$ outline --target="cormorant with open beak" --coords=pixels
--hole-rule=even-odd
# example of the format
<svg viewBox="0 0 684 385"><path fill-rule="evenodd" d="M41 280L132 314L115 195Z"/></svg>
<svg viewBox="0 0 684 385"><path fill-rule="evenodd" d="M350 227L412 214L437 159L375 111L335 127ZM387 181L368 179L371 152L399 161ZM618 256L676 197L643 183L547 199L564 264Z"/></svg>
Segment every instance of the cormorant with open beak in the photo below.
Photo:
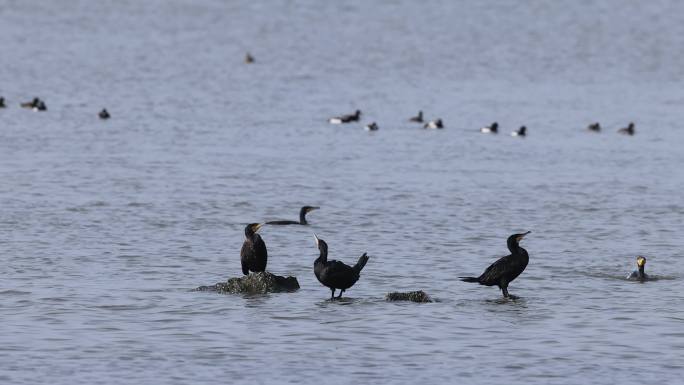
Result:
<svg viewBox="0 0 684 385"><path fill-rule="evenodd" d="M514 234L508 237L507 244L511 254L503 257L492 264L478 277L458 277L465 282L478 283L482 285L490 286L497 285L502 291L504 298L509 298L508 285L524 271L529 261L529 257L527 251L523 248L519 246L519 242L531 231L520 234Z"/></svg>
<svg viewBox="0 0 684 385"><path fill-rule="evenodd" d="M250 271L253 272L261 272L265 271L267 263L267 251L265 243L257 232L264 224L253 223L247 225L245 228L245 240L240 251L242 271L244 275L248 275Z"/></svg>
<svg viewBox="0 0 684 385"><path fill-rule="evenodd" d="M299 221L283 220L266 222L266 224L271 225L308 225L308 222L306 220L306 214L312 211L321 208L316 206L303 206L300 210L300 217Z"/></svg>
<svg viewBox="0 0 684 385"><path fill-rule="evenodd" d="M320 256L314 261L314 272L320 283L331 289L331 300L334 300L336 288L342 290L337 298L341 297L345 290L353 286L359 279L361 270L364 268L369 258L365 252L353 267L345 264L339 261L327 259L328 251L328 245L324 240L320 239L314 234L316 244L320 252Z"/></svg>

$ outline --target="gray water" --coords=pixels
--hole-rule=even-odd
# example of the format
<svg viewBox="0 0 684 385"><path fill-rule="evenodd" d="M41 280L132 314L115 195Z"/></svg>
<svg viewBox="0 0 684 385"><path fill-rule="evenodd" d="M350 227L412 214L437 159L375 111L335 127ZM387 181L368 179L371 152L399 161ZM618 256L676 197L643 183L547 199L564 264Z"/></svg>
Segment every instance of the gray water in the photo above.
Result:
<svg viewBox="0 0 684 385"><path fill-rule="evenodd" d="M676 1L489 2L413 1L290 2L156 1L30 1L0 1L0 93L10 105L0 113L0 382L7 384L294 383L320 384L417 383L520 384L681 383L684 366L684 310L682 254L684 215L683 174L684 5ZM298 277L302 289L296 293L247 296L192 292L195 287L240 275L239 252L246 222L296 218L300 205L322 206L309 215L310 226L264 227L261 232L269 250L269 271ZM509 288L520 299L504 301L497 289L458 282L457 276L477 274L506 251L506 236L531 229L523 244L530 254L530 266ZM363 251L372 256L359 281L338 303L316 280L311 267L318 254L312 232L329 242L331 257L353 263ZM429 304L384 302L387 291L423 289L440 302ZM360 124L330 126L327 117L362 109L364 122L377 121L381 130L368 134ZM660 279L643 283L625 281L639 253L648 257L646 272ZM443 131L426 131L405 121L419 110L446 123ZM36 95L46 100L48 111L40 114L17 107ZM480 134L477 128L497 120L503 132L497 136ZM615 132L632 120L638 133L630 138ZM529 136L520 140L507 134L525 123ZM583 129L595 120L605 129L598 135ZM113 118L102 122L95 114L106 106ZM256 57L253 65L242 62L247 50Z"/></svg>

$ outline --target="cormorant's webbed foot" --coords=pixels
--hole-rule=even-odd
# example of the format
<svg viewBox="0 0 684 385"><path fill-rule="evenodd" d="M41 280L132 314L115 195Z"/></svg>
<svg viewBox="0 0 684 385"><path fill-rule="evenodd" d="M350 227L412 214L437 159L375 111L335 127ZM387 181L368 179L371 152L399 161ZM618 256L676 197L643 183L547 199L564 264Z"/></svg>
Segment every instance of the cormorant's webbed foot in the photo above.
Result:
<svg viewBox="0 0 684 385"><path fill-rule="evenodd" d="M337 297L339 300L341 298L344 291L345 290L341 290L338 296Z"/></svg>

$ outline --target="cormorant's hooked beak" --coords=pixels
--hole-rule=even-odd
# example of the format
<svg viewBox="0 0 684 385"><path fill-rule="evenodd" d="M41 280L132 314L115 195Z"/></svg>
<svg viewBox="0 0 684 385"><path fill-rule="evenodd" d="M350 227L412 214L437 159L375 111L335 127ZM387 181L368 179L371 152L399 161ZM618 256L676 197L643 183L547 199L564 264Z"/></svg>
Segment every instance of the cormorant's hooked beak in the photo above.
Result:
<svg viewBox="0 0 684 385"><path fill-rule="evenodd" d="M309 207L307 211L308 212L319 209L321 208L317 206L312 206L314 207Z"/></svg>
<svg viewBox="0 0 684 385"><path fill-rule="evenodd" d="M518 242L519 242L528 234L532 232L530 231L528 231L524 233L519 235L516 240Z"/></svg>
<svg viewBox="0 0 684 385"><path fill-rule="evenodd" d="M258 230L265 224L262 223L260 224L255 224L257 225L253 226L253 230L255 233L259 231Z"/></svg>
<svg viewBox="0 0 684 385"><path fill-rule="evenodd" d="M315 233L312 235L314 236L317 247L319 246L319 239Z"/></svg>
<svg viewBox="0 0 684 385"><path fill-rule="evenodd" d="M646 260L643 256L639 256L638 258L637 256L637 263L638 267L643 267L645 265L646 261Z"/></svg>

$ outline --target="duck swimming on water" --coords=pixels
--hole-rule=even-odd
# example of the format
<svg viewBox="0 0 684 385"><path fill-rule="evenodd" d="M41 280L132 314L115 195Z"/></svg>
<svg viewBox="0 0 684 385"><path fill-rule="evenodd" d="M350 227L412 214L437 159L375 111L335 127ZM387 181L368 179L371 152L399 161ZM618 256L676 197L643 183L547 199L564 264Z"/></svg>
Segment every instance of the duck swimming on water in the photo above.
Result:
<svg viewBox="0 0 684 385"><path fill-rule="evenodd" d="M364 127L365 130L368 131L375 131L379 130L379 127L376 122L372 122Z"/></svg>
<svg viewBox="0 0 684 385"><path fill-rule="evenodd" d="M267 251L265 243L257 232L264 224L252 223L245 226L245 240L240 251L242 271L244 275L248 275L250 271L253 272L261 272L265 271L267 263Z"/></svg>
<svg viewBox="0 0 684 385"><path fill-rule="evenodd" d="M511 254L503 257L492 264L478 277L459 277L463 282L478 283L481 285L492 286L497 285L502 291L504 298L515 297L508 294L508 285L524 271L529 261L529 256L526 250L519 246L519 242L531 231L519 234L514 234L508 237L507 242L508 249L510 250Z"/></svg>
<svg viewBox="0 0 684 385"><path fill-rule="evenodd" d="M339 261L327 259L328 253L328 245L324 240L320 239L314 234L315 241L321 255L314 261L314 272L319 282L331 290L331 300L335 300L335 293L336 289L340 289L340 295L336 298L341 298L342 294L356 283L360 277L360 273L366 264L369 258L365 252L354 266L349 266Z"/></svg>
<svg viewBox="0 0 684 385"><path fill-rule="evenodd" d="M442 129L444 128L443 123L441 119L435 119L437 120L428 121L430 122L424 124L423 128L426 129Z"/></svg>
<svg viewBox="0 0 684 385"><path fill-rule="evenodd" d="M590 124L587 128L587 130L595 132L599 132L601 131L601 127L599 123L597 121L596 123Z"/></svg>
<svg viewBox="0 0 684 385"><path fill-rule="evenodd" d="M526 136L526 126L521 126L517 131L513 131L511 134L511 136L518 137L522 137Z"/></svg>
<svg viewBox="0 0 684 385"><path fill-rule="evenodd" d="M645 273L644 269L645 271L646 258L642 256L637 256L636 263L637 263L637 267L638 269L632 272L627 278L627 279L632 280L644 281L649 279L649 276Z"/></svg>
<svg viewBox="0 0 684 385"><path fill-rule="evenodd" d="M498 124L497 122L493 122L490 126L486 126L481 128L480 131L482 133L486 133L497 134L498 132Z"/></svg>
<svg viewBox="0 0 684 385"><path fill-rule="evenodd" d="M331 118L327 121L332 124L340 124L352 122L359 121L361 113L361 111L357 109L354 114L343 115L341 116Z"/></svg>
<svg viewBox="0 0 684 385"><path fill-rule="evenodd" d="M0 108L4 108L6 107L5 103L5 99L4 97L0 97Z"/></svg>
<svg viewBox="0 0 684 385"><path fill-rule="evenodd" d="M619 128L618 133L631 136L635 134L635 126L633 122L630 122L628 126L620 129Z"/></svg>
<svg viewBox="0 0 684 385"><path fill-rule="evenodd" d="M271 225L308 225L306 218L306 214L312 211L321 208L316 206L304 206L300 209L299 220L300 221L282 220L266 222L266 224Z"/></svg>
<svg viewBox="0 0 684 385"><path fill-rule="evenodd" d="M110 118L110 114L109 113L106 109L102 109L98 114L99 118L105 120Z"/></svg>

